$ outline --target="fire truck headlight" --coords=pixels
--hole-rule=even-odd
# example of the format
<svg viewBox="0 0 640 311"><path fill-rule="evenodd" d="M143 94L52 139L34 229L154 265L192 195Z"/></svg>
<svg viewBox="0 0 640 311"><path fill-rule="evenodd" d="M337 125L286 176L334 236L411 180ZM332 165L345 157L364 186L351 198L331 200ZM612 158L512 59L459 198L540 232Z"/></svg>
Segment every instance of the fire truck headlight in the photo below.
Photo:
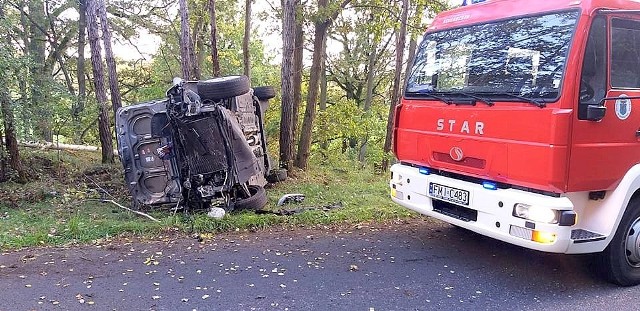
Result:
<svg viewBox="0 0 640 311"><path fill-rule="evenodd" d="M548 223L553 224L558 223L558 211L547 207L518 203L514 205L513 216L529 220L536 222Z"/></svg>

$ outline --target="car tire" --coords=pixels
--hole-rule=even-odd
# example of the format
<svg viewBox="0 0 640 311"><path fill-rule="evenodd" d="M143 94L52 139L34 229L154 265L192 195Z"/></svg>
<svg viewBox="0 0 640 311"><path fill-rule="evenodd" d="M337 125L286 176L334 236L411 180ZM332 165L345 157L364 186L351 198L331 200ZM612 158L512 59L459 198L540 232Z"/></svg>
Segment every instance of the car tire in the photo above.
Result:
<svg viewBox="0 0 640 311"><path fill-rule="evenodd" d="M250 197L238 200L235 201L234 208L236 210L257 210L261 209L266 205L268 200L265 189L261 186L255 185L249 185L248 189L251 195Z"/></svg>
<svg viewBox="0 0 640 311"><path fill-rule="evenodd" d="M288 174L286 169L272 169L266 177L266 180L271 183L275 183L285 181L287 178Z"/></svg>
<svg viewBox="0 0 640 311"><path fill-rule="evenodd" d="M254 95L260 100L268 100L275 97L276 94L274 88L271 86L259 86L261 87L256 87L252 90L254 90Z"/></svg>
<svg viewBox="0 0 640 311"><path fill-rule="evenodd" d="M197 91L202 100L213 100L215 101L228 98L232 98L249 92L250 88L249 78L243 75L241 76L231 76L214 78L197 82Z"/></svg>
<svg viewBox="0 0 640 311"><path fill-rule="evenodd" d="M629 203L612 240L602 253L598 254L597 263L599 272L609 281L620 286L632 286L640 284L640 247L638 246L640 241L640 200L634 199Z"/></svg>

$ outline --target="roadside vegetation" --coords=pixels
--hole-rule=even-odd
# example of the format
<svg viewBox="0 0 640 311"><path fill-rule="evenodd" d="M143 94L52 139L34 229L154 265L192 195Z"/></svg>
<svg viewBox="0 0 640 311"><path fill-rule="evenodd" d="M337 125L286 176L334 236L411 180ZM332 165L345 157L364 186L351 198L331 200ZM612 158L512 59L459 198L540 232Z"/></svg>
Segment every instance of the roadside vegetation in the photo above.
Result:
<svg viewBox="0 0 640 311"><path fill-rule="evenodd" d="M403 78L431 17L450 6L448 0L401 0L390 3L378 0L274 1L265 6L264 1L162 0L141 1L65 0L0 1L0 153L0 251L36 245L59 245L128 236L152 238L165 233L190 234L316 225L352 224L413 217L413 213L393 205L388 197L387 168L394 155L390 154L393 113L404 83ZM291 172L289 179L268 189L269 209L275 209L278 198L285 193L305 193L306 200L286 208L314 207L314 209L288 216L235 212L220 220L211 219L204 213L173 212L169 207L142 210L161 221L157 223L101 200L107 198L130 207L130 199L119 162L112 151L117 144L114 120L119 107L164 98L175 76L194 81L232 75L246 75L252 87L273 86L276 93L264 115L264 132L274 164ZM59 144L98 148L102 152L48 151L23 147ZM340 208L322 212L324 206L342 204Z"/></svg>
<svg viewBox="0 0 640 311"><path fill-rule="evenodd" d="M288 228L304 226L358 224L374 221L386 221L416 217L414 213L393 205L388 197L387 175L374 174L372 169L360 167L358 162L344 158L329 160L314 160L309 170L295 172L296 176L266 189L270 200L265 209L276 210L280 208L293 209L312 208L290 216L268 214L257 214L253 211L233 212L220 219L214 219L207 216L205 211L172 211L170 206L141 210L161 221L157 223L108 203L101 202L102 198L113 199L123 205L130 206L130 198L123 179L120 165L96 165L100 153L59 151L24 150L28 162L26 166L34 181L24 184L7 182L0 184L0 251L32 246L81 244L122 237L154 238L160 235L170 234L175 235L206 234L233 231L256 231L274 228ZM303 202L277 207L276 202L285 193L301 193L307 195ZM323 212L323 207L338 204L343 206Z"/></svg>

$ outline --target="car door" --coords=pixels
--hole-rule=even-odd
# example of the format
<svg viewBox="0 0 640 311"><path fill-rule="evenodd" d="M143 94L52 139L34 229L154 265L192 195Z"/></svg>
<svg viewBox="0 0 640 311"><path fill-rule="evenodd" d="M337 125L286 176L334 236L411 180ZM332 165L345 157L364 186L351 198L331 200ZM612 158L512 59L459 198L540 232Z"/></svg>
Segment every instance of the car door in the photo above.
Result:
<svg viewBox="0 0 640 311"><path fill-rule="evenodd" d="M116 121L118 148L119 155L124 168L125 180L132 196L134 203L148 205L175 203L179 201L181 192L177 170L172 160L170 151L171 141L170 135L159 137L152 135L152 119L154 115L165 114L166 100L161 100L142 103L125 107L119 109L116 116ZM170 152L166 155L158 155L158 148L165 146L165 152Z"/></svg>

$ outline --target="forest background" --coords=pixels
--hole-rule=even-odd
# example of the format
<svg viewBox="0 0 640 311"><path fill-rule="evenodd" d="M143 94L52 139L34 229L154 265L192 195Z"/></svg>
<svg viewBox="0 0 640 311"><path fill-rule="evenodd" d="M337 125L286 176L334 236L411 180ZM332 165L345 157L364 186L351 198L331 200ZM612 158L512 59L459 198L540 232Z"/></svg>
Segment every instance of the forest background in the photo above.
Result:
<svg viewBox="0 0 640 311"><path fill-rule="evenodd" d="M401 94L404 74L412 62L417 46L431 18L452 5L445 0L199 0L0 0L0 113L1 117L0 180L4 185L2 190L3 208L23 207L23 203L59 196L64 203L85 192L86 177L74 183L71 165L107 165L107 171L122 183L119 162L112 152L115 146L114 115L118 107L163 98L174 77L201 81L215 76L248 75L252 86L274 86L277 95L266 114L265 125L270 152L281 167L303 176L308 173L326 175L321 167L351 163L347 171L356 170L359 179L385 171L392 160L390 128L395 106ZM64 153L45 154L26 147L48 143L99 146L102 153L98 157ZM52 177L56 178L44 186L19 186Z"/></svg>

